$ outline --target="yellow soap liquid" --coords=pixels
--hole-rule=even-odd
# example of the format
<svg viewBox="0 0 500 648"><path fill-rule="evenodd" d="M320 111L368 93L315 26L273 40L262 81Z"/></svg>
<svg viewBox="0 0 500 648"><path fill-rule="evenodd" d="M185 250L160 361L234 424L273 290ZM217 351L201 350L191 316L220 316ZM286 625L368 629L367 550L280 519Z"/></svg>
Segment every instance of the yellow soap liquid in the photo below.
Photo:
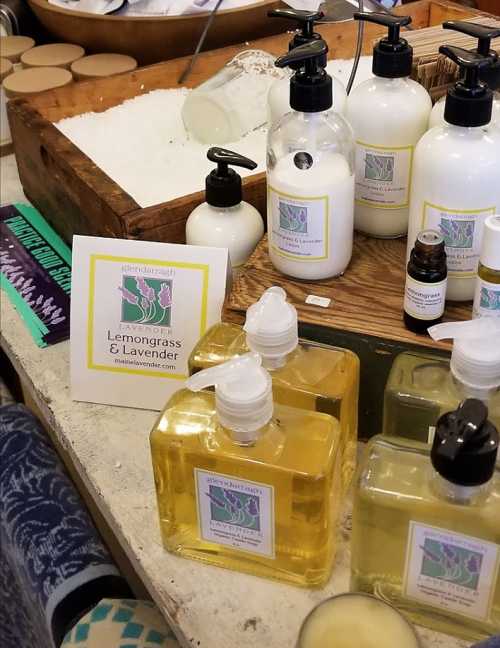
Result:
<svg viewBox="0 0 500 648"><path fill-rule="evenodd" d="M374 438L368 446L361 470L354 503L351 568L352 572L351 589L376 595L394 605L416 623L472 641L479 640L498 633L500 629L500 584L498 573L500 534L500 473L497 469L492 480L487 485L471 490L463 500L444 497L436 486L441 478L433 471L428 450L407 447L380 436ZM476 555L474 568L481 564L481 579L490 581L484 592L461 572L464 553L451 544L431 545L431 557L439 566L425 565L423 559L415 567L424 574L426 598L407 594L411 586L408 574L416 548L410 541L412 523L471 538L480 543L491 543L494 559L487 564L484 556L478 560ZM442 567L448 559L444 551L451 549L450 561L458 561L449 572ZM470 601L476 597L483 597L484 608L475 610ZM447 593L444 597L438 593L444 589ZM436 572L424 571L436 568ZM455 609L458 604L460 612Z"/></svg>
<svg viewBox="0 0 500 648"><path fill-rule="evenodd" d="M337 418L340 422L341 440L342 487L345 492L351 482L356 463L359 381L359 360L356 354L341 348L320 346L302 341L294 352L288 355L284 365L274 368L263 362L264 366L270 371L273 382L273 394L275 403L328 414ZM194 349L189 360L189 370L191 375L203 369L222 363L234 357L248 352L245 333L240 326L228 323L221 323L210 328Z"/></svg>
<svg viewBox="0 0 500 648"><path fill-rule="evenodd" d="M315 608L305 621L296 648L419 648L418 639L412 627L394 608L373 597L354 593L334 597L325 601Z"/></svg>
<svg viewBox="0 0 500 648"><path fill-rule="evenodd" d="M456 409L463 400L470 397L481 398L489 408L489 419L500 429L500 389L477 392L470 392L454 378L450 370L449 360L430 354L404 352L397 357L393 364L385 390L383 435L400 437L426 444L431 437L436 423L441 415Z"/></svg>
<svg viewBox="0 0 500 648"><path fill-rule="evenodd" d="M340 476L339 425L337 419L321 414L275 405L274 417L260 432L255 444L247 446L238 445L231 439L231 432L220 425L215 410L215 396L213 392L194 393L182 389L173 396L160 416L151 434L151 449L163 541L168 550L179 555L228 568L309 587L321 586L328 580L332 568L336 545L336 529L340 505ZM251 485L258 484L272 488L271 514L272 556L259 554L250 547L242 548L207 540L200 516L201 501L205 492L199 488L200 470L228 481L243 480ZM235 513L222 531L234 536L249 520L244 511L233 511L227 502L225 507ZM225 510L216 508L227 491L216 491L211 516ZM259 517L259 524L262 529L265 523ZM265 510L261 500L259 510Z"/></svg>

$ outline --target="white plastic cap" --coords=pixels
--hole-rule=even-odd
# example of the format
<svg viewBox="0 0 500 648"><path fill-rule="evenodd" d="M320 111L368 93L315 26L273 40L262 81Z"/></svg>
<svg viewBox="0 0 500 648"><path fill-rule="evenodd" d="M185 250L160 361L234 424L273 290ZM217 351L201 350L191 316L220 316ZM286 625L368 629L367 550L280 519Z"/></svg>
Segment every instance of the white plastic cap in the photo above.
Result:
<svg viewBox="0 0 500 648"><path fill-rule="evenodd" d="M190 377L186 382L186 387L195 392L210 386L215 386L216 409L221 425L231 430L235 441L244 444L249 444L257 438L256 432L270 421L273 413L272 383L270 375L261 365L261 357L255 352L236 357L220 365L203 370Z"/></svg>
<svg viewBox="0 0 500 648"><path fill-rule="evenodd" d="M480 261L482 265L494 270L500 270L500 214L488 216L485 222Z"/></svg>
<svg viewBox="0 0 500 648"><path fill-rule="evenodd" d="M253 351L260 354L265 361L283 358L298 346L298 327L297 312L294 306L287 302L287 294L281 287L273 286L264 292L259 300L248 308L244 328L248 347Z"/></svg>
<svg viewBox="0 0 500 648"><path fill-rule="evenodd" d="M450 367L453 374L461 383L473 389L493 389L500 386L500 319L486 317L469 321L439 324L429 328L428 332L434 340L454 339Z"/></svg>

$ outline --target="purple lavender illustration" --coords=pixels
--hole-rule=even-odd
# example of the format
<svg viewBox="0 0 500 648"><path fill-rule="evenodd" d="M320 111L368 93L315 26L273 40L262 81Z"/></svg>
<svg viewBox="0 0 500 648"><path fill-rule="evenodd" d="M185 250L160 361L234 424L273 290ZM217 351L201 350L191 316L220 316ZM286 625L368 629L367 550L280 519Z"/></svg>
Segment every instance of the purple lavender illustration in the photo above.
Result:
<svg viewBox="0 0 500 648"><path fill-rule="evenodd" d="M134 317L133 310L131 316L129 315L126 321L131 321L142 324L157 324L169 326L171 313L172 299L171 287L170 282L160 282L155 279L149 279L150 285L144 277L136 276L132 277L124 277L128 287L123 286L119 288L125 301L137 307L138 312Z"/></svg>
<svg viewBox="0 0 500 648"><path fill-rule="evenodd" d="M251 516L255 517L259 515L258 499L252 497L247 500L245 508L247 513Z"/></svg>
<svg viewBox="0 0 500 648"><path fill-rule="evenodd" d="M126 288L119 286L118 289L122 293L123 297L128 303L136 305L138 304L138 297Z"/></svg>

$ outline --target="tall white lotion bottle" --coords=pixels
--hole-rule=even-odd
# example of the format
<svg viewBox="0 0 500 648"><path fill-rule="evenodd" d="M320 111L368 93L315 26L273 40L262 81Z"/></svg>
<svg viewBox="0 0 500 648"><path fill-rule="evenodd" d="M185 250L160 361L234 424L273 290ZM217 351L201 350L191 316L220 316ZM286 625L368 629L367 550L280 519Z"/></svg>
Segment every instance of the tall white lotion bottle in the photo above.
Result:
<svg viewBox="0 0 500 648"><path fill-rule="evenodd" d="M416 147L410 204L408 256L419 232L430 228L440 231L445 239L448 269L447 299L454 301L472 300L485 220L490 215L500 211L500 133L483 129L491 120L493 93L479 79L480 70L492 64L491 58L453 46L441 46L439 51L460 65L460 79L448 92L445 105L445 125L431 129L422 138Z"/></svg>
<svg viewBox="0 0 500 648"><path fill-rule="evenodd" d="M491 49L491 40L500 37L500 28L476 23L472 23L464 21L445 21L442 28L460 32L478 39L477 47L474 51L484 57L490 57L492 60L492 65L480 71L480 78L494 93L492 117L488 127L500 130L500 58L496 51ZM445 124L444 116L445 102L445 96L434 104L429 120L429 128L436 126L440 126Z"/></svg>
<svg viewBox="0 0 500 648"><path fill-rule="evenodd" d="M242 184L240 175L228 166L237 166L252 170L258 166L255 162L237 153L218 147L213 147L208 150L207 156L210 161L216 163L217 167L206 178L206 201L194 209L186 222L186 244L228 248L231 267L233 271L244 264L264 234L264 224L260 213L250 204L242 200Z"/></svg>
<svg viewBox="0 0 500 648"><path fill-rule="evenodd" d="M373 51L373 77L352 90L347 101L347 118L354 131L356 148L355 229L374 237L389 238L404 236L408 229L409 194L414 148L420 138L426 131L432 104L429 94L421 85L409 78L412 68L413 50L406 40L400 37L400 28L411 23L411 17L376 13L357 13L353 14L356 20L370 21L388 27L388 36L377 43Z"/></svg>
<svg viewBox="0 0 500 648"><path fill-rule="evenodd" d="M351 128L342 116L332 111L332 80L322 65L329 48L323 40L316 40L293 50L275 61L278 68L301 62L301 67L290 80L290 104L293 110L282 118L268 133L267 172L268 199L267 208L270 259L277 270L292 277L309 280L318 280L340 275L346 270L352 256L353 234L354 172L354 142Z"/></svg>
<svg viewBox="0 0 500 648"><path fill-rule="evenodd" d="M299 30L295 34L289 43L289 51L316 40L321 40L321 35L314 31L314 23L323 17L323 13L303 10L297 10L289 8L272 10L268 12L268 17L292 20L297 22ZM273 127L283 116L292 110L290 106L290 77L274 81L269 91L268 98L268 124L269 128ZM333 76L333 110L341 114L345 113L347 98L347 92L342 82ZM295 71L299 70L302 63L290 63L289 68ZM326 68L327 61L326 53L321 66Z"/></svg>

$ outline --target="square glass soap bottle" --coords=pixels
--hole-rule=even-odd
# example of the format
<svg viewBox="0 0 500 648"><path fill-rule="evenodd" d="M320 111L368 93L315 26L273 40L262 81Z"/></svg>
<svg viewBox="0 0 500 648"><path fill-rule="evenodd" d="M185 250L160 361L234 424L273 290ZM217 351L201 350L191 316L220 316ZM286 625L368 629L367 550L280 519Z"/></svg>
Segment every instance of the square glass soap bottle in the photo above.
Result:
<svg viewBox="0 0 500 648"><path fill-rule="evenodd" d="M187 380L188 389L180 390L170 399L151 433L151 447L161 531L165 548L182 556L264 577L279 579L298 585L312 587L323 585L330 577L336 546L336 531L340 505L340 478L339 425L336 419L327 415L273 404L271 379L258 354L250 353L201 372ZM214 384L216 391L199 391Z"/></svg>
<svg viewBox="0 0 500 648"><path fill-rule="evenodd" d="M190 375L226 361L235 356L254 351L261 355L263 365L272 375L274 399L276 403L328 414L337 418L340 422L341 438L342 487L345 491L350 484L355 468L357 436L359 380L359 360L356 354L345 349L317 345L298 340L297 310L287 301L285 291L279 287L272 287L264 292L259 301L248 308L244 327L228 323L220 323L209 329L194 348L189 360Z"/></svg>
<svg viewBox="0 0 500 648"><path fill-rule="evenodd" d="M484 318L479 320L440 324L430 328L429 333L436 340L454 338L451 361L430 353L410 352L401 353L393 363L385 390L383 435L404 437L411 442L431 443L435 428L435 423L442 414L456 408L465 398L478 398L488 406L490 420L500 428L500 319Z"/></svg>
<svg viewBox="0 0 500 648"><path fill-rule="evenodd" d="M498 431L488 419L487 407L479 400L468 399L456 411L443 415L438 421L432 449L412 447L394 438L376 437L369 443L359 476L354 503L351 574L351 589L375 595L393 604L419 624L472 641L497 634L500 627L500 471L495 466L498 447Z"/></svg>

